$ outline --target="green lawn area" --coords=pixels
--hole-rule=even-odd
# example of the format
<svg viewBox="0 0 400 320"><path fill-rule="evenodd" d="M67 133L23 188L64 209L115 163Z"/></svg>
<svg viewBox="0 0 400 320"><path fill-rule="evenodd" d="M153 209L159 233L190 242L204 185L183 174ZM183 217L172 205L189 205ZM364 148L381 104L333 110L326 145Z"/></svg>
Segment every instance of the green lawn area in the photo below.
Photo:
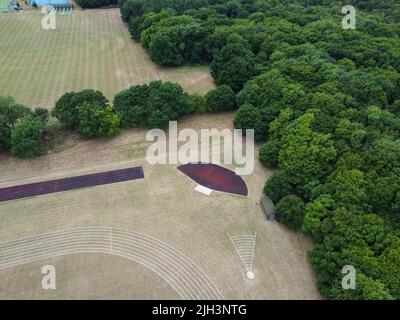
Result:
<svg viewBox="0 0 400 320"><path fill-rule="evenodd" d="M70 15L57 15L56 30L43 30L41 26L42 15L39 10L29 10L22 13L16 13L0 15L0 95L14 96L18 102L34 107L52 108L56 100L65 92L90 88L101 90L111 101L115 93L132 85L160 79L166 81L178 82L189 92L205 93L214 86L208 67L204 66L173 68L165 68L155 65L146 54L140 45L131 40L127 27L121 20L119 9L108 9L104 10L78 10Z"/></svg>

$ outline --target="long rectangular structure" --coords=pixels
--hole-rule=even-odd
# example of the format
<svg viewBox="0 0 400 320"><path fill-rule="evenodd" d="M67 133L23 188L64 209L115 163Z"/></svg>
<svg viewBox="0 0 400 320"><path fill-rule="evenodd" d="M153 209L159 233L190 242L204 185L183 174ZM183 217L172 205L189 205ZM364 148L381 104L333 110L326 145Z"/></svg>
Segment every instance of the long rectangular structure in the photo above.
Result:
<svg viewBox="0 0 400 320"><path fill-rule="evenodd" d="M59 192L108 184L144 178L143 167L131 167L133 168L122 169L92 174L78 176L53 180L22 185L3 188L0 188L0 202L18 199L35 196Z"/></svg>
<svg viewBox="0 0 400 320"><path fill-rule="evenodd" d="M66 5L70 3L70 0L30 0L29 3L32 7L33 3L37 3L35 4L40 7L48 5Z"/></svg>

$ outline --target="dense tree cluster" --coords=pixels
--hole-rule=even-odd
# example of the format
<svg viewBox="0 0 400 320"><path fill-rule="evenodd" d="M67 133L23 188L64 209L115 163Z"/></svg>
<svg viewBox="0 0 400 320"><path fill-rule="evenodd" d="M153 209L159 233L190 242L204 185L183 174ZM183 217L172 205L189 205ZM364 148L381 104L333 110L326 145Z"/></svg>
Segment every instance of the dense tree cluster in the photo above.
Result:
<svg viewBox="0 0 400 320"><path fill-rule="evenodd" d="M234 109L235 105L235 93L228 85L224 85L211 90L205 95L206 103L206 111L213 112L219 112L228 111Z"/></svg>
<svg viewBox="0 0 400 320"><path fill-rule="evenodd" d="M75 2L83 8L98 8L110 6L114 6L118 4L118 0L75 0Z"/></svg>
<svg viewBox="0 0 400 320"><path fill-rule="evenodd" d="M52 112L52 116L58 119L63 127L66 129L76 129L81 136L88 138L107 136L113 136L120 132L120 118L108 104L108 100L101 92L90 89L86 89L79 92L70 92L66 93L58 99Z"/></svg>
<svg viewBox="0 0 400 320"><path fill-rule="evenodd" d="M79 108L79 122L78 133L84 137L89 138L105 136L113 136L119 133L120 129L120 119L110 106L105 107L98 104L93 104L86 102Z"/></svg>
<svg viewBox="0 0 400 320"><path fill-rule="evenodd" d="M319 290L327 297L341 299L400 299L400 49L400 4L395 0L355 0L350 2L357 8L357 29L343 30L341 8L349 1L311 0L199 0L195 1L173 0L121 0L121 16L128 23L131 36L143 45L155 62L166 65L208 62L218 88L206 95L205 110L220 111L230 109L234 104L228 103L226 85L236 93L237 111L234 122L235 128L254 128L257 140L265 142L260 151L260 160L265 166L279 167L263 189L277 205L278 219L290 227L303 230L312 235L316 244L309 257L317 273ZM347 264L354 265L357 271L357 290L341 290L341 268ZM213 101L214 97L219 97L220 104Z"/></svg>
<svg viewBox="0 0 400 320"><path fill-rule="evenodd" d="M44 151L43 143L42 145L41 141L45 130L45 125L39 117L25 117L16 125L11 134L11 146L12 144L11 152L13 155L25 158L31 158L42 155Z"/></svg>
<svg viewBox="0 0 400 320"><path fill-rule="evenodd" d="M114 109L120 117L123 126L128 127L136 127L141 126L153 128L166 128L169 121L177 120L182 116L196 110L191 110L189 104L189 95L183 91L182 87L178 84L169 82L154 81L146 85L137 85L122 91L115 96L113 104Z"/></svg>
<svg viewBox="0 0 400 320"><path fill-rule="evenodd" d="M8 150L14 155L23 158L30 158L39 156L44 152L43 143L43 137L45 130L45 124L47 121L49 115L47 110L39 108L32 111L31 109L23 105L16 103L14 99L10 97L0 97L0 150Z"/></svg>
<svg viewBox="0 0 400 320"><path fill-rule="evenodd" d="M51 112L42 108L31 109L17 103L10 97L0 97L0 150L7 150L17 157L30 158L42 155L47 147L52 147L64 130L75 131L83 138L110 137L117 135L123 127L144 127L165 129L170 121L177 120L184 115L195 112L206 112L207 97L196 94L187 94L179 84L169 82L153 81L148 84L133 86L116 94L111 107L102 92L88 89L77 92L67 92L59 98ZM234 108L235 94L228 86L222 86L212 92L208 104L215 108L211 110L216 112Z"/></svg>
<svg viewBox="0 0 400 320"><path fill-rule="evenodd" d="M96 91L91 89L86 89L79 92L70 92L66 93L58 99L52 112L53 116L59 119L63 126L68 129L75 129L79 127L80 115L79 109L86 103L93 104L100 106L105 108L108 102L106 98L100 91Z"/></svg>
<svg viewBox="0 0 400 320"><path fill-rule="evenodd" d="M299 197L295 195L288 195L280 200L277 204L276 209L277 214L276 215L277 220L286 225L290 228L295 229L300 229L302 225L304 217L305 212L305 208L304 201Z"/></svg>

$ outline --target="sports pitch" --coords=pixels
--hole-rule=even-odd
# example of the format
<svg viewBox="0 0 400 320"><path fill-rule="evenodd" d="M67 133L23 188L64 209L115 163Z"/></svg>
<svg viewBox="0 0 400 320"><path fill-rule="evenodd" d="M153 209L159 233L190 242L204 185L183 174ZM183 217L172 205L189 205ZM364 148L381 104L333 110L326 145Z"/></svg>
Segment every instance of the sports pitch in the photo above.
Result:
<svg viewBox="0 0 400 320"><path fill-rule="evenodd" d="M85 245L85 253L74 250L68 254L29 261L38 252L22 251L27 259L11 267L0 266L0 299L18 298L25 299L86 299L91 298L152 299L207 298L244 299L319 299L314 272L308 263L307 252L313 244L304 234L292 232L276 222L267 221L259 205L263 184L271 173L257 162L254 174L243 177L249 190L249 197L243 197L214 191L210 197L195 191L196 183L179 171L175 165L150 165L143 159L149 143L145 141L146 130L126 130L112 140L83 141L71 138L65 150L28 161L15 159L4 155L0 157L0 187L4 187L134 166L143 166L145 174L144 179L58 193L0 203L0 248L6 242L21 239L31 245L30 237L56 232L51 239L43 238L46 244L65 250L63 241L73 241L75 248ZM245 267L236 252L229 236L250 235L257 235L253 262L254 280L247 279ZM231 128L233 114L190 116L179 122L178 129L191 128L198 130L205 128ZM41 286L41 269L43 265L53 265L57 272L57 290L43 290ZM100 236L94 240L88 236L86 228L100 228ZM114 239L113 255L107 251L110 244L110 238ZM1 257L0 249L0 263L6 262L7 256ZM134 259L129 250L136 250ZM84 243L76 243L77 239L83 239ZM175 262L186 260L181 266ZM218 293L208 294L213 288ZM72 228L75 236L69 236ZM206 285L202 279L208 279Z"/></svg>
<svg viewBox="0 0 400 320"><path fill-rule="evenodd" d="M251 299L319 299L315 276L308 261L307 253L313 244L304 234L292 232L276 222L267 221L259 205L264 184L271 173L256 161L254 174L244 177L249 193L248 198L214 191L210 197L195 191L196 183L179 171L176 165L150 165L144 160L149 143L145 141L146 130L130 129L111 139L81 140L71 134L55 152L30 160L17 159L5 154L0 154L0 188L132 167L143 167L145 178L114 184L74 190L0 203L0 299L180 299L200 298ZM57 30L43 31L40 24L41 14L35 11L0 16L0 95L12 95L20 102L35 107L52 107L57 98L67 91L91 88L102 90L110 100L117 91L132 85L158 79L180 82L187 91L204 93L214 85L207 67L161 68L152 63L141 47L132 41L117 9L77 11L71 15L57 16ZM178 122L179 129L232 128L233 113L193 115ZM247 279L245 266L236 252L231 236L256 235L253 265L254 280ZM43 265L54 265L57 273L57 290L44 290L41 285L42 276L41 269ZM40 252L32 247L36 242L48 247L46 252ZM8 264L10 256L16 253L22 254Z"/></svg>
<svg viewBox="0 0 400 320"><path fill-rule="evenodd" d="M76 10L70 15L56 15L56 30L43 30L41 26L42 15L39 10L29 10L19 13L0 14L0 95L9 95L15 97L17 101L32 107L43 107L51 109L58 98L66 92L88 88L100 90L111 100L116 93L133 85L145 83L155 80L178 82L189 92L205 93L214 86L208 67L202 66L175 68L162 68L153 63L140 45L131 40L127 27L121 20L119 9L109 9L105 10Z"/></svg>

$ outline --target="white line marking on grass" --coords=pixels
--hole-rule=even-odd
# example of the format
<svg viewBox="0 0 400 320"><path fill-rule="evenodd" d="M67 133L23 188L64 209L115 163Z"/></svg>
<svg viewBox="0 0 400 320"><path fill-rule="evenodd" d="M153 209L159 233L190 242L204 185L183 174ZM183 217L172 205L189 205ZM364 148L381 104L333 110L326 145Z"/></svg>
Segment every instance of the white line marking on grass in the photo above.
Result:
<svg viewBox="0 0 400 320"><path fill-rule="evenodd" d="M20 239L0 244L0 269L13 267L19 265L68 254L85 253L104 253L122 257L139 263L147 267L157 274L170 284L183 299L194 299L217 300L225 299L214 283L195 263L182 253L166 243L150 236L136 232L120 229L100 227L89 227L63 230Z"/></svg>
<svg viewBox="0 0 400 320"><path fill-rule="evenodd" d="M255 275L253 271L254 252L256 240L256 233L253 235L239 235L233 236L228 235L234 247L246 269L246 274L247 278L251 280L254 279Z"/></svg>

